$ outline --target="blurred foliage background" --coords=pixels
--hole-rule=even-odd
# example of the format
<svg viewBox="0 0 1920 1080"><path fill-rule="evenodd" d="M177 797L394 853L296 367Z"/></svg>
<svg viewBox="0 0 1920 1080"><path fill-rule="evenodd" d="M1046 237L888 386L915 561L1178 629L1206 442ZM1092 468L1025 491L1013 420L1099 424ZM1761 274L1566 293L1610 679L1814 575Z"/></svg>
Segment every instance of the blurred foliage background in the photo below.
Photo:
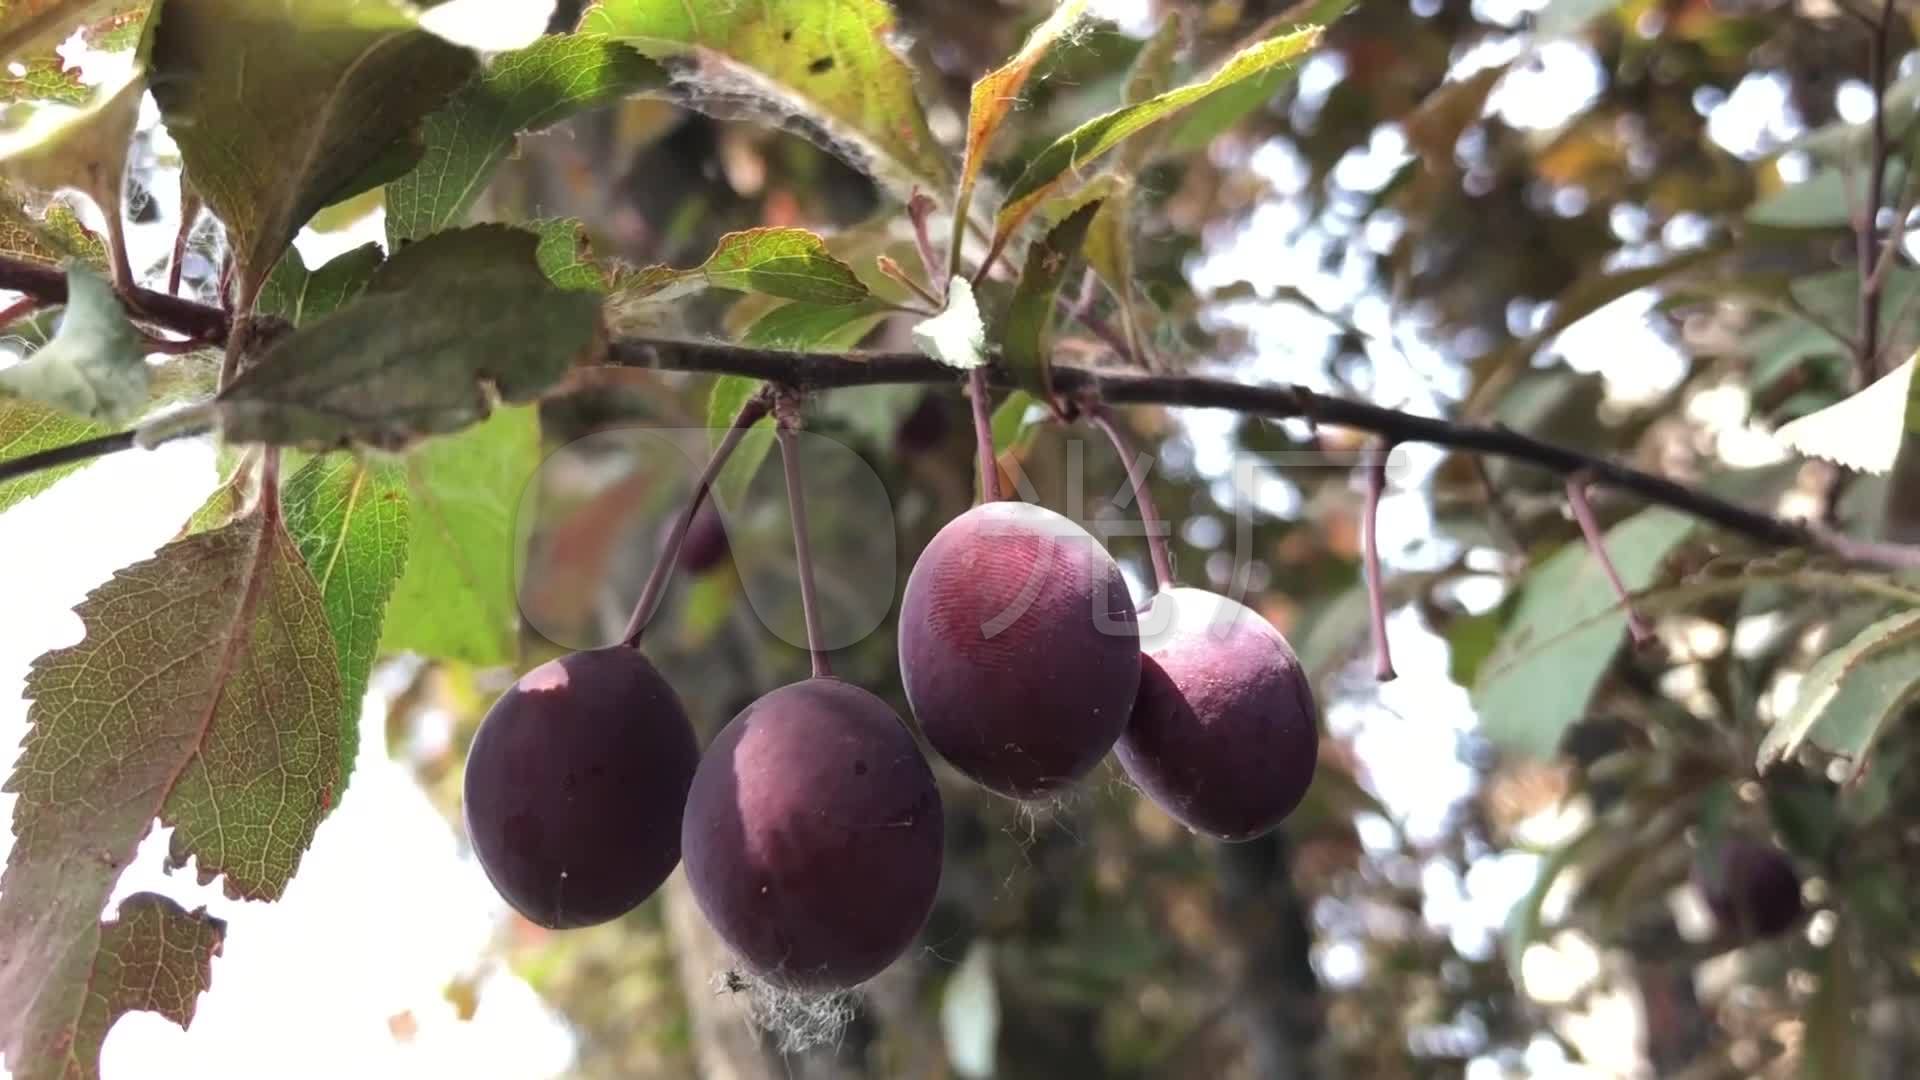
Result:
<svg viewBox="0 0 1920 1080"><path fill-rule="evenodd" d="M1920 1046L1908 870L1920 825L1907 730L1888 720L1866 779L1835 786L1819 761L1795 760L1757 777L1753 756L1814 660L1899 605L1894 594L1803 587L1816 568L1601 497L1598 509L1656 593L1657 641L1623 650L1619 631L1553 640L1552 605L1582 606L1592 585L1564 568L1584 555L1555 478L1514 464L1402 448L1384 527L1400 681L1377 686L1366 652L1355 436L1308 425L1142 409L1127 418L1150 451L1182 576L1220 588L1245 573L1252 603L1287 633L1310 666L1329 728L1310 800L1278 834L1231 847L1194 839L1133 793L1110 765L1062 805L1027 811L941 772L949 822L947 875L923 947L872 985L837 1043L787 1055L745 1023L748 1005L680 881L618 924L555 936L515 922L499 953L578 1028L580 1077L1077 1077L1910 1076ZM1766 433L1842 399L1911 351L1912 254L1901 243L1887 271L1884 349L1861 358L1857 237L1880 35L1896 159L1913 131L1916 16L1812 0L1362 0L1286 87L1223 130L1187 129L1140 173L1133 214L1152 363L1337 392L1408 410L1502 423L1779 509L1823 510L1861 534L1882 533L1885 483L1783 455ZM792 132L638 100L528 140L487 199L490 215L581 217L603 254L690 265L724 232L763 223L818 228L844 252L913 259L894 204L860 174ZM816 543L844 567L893 558L901 582L923 542L972 500L966 401L951 391L871 389L813 402L813 429L855 447L890 490L901 532L879 553L866 521L816 516ZM774 567L785 514L773 490L729 511L734 559L676 588L651 649L708 737L755 694L805 674L805 657L744 614L742 578ZM1006 166L1111 102L1146 33L1177 12L1184 65L1199 70L1289 12L1266 0L1137 1L1051 59L1003 137ZM895 2L937 133L952 139L973 80L1015 50L1046 4ZM1712 927L1692 882L1699 851L1733 833L1772 839L1804 876L1810 916L1781 938L1743 944ZM530 592L561 572L629 596L650 564L653 533L682 493L664 484L606 514L561 507L535 529ZM421 776L456 822L461 748L503 679L447 665L424 668L390 722ZM544 406L549 445L624 423L699 424L707 380L626 373ZM1057 506L1074 432L1044 426L1006 455ZM836 669L904 710L889 628L835 656ZM580 587L538 621L610 636L623 612ZM1235 487L1223 463L1235 452L1292 453L1262 496ZM745 317L709 295L675 312L675 332L721 333ZM1110 450L1087 443L1085 491L1117 491L1123 475ZM447 711L460 718L451 742L410 739L410 726ZM1896 168L1883 224L1904 234L1911 202ZM1144 581L1145 552L1121 531L1114 549ZM867 344L911 347L898 319Z"/></svg>

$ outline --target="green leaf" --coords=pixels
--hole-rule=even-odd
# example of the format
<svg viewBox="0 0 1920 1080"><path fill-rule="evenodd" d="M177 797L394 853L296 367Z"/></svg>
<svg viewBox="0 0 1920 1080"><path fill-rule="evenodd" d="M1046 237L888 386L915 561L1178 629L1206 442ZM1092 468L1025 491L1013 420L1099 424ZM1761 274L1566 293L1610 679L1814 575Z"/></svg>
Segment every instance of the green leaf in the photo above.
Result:
<svg viewBox="0 0 1920 1080"><path fill-rule="evenodd" d="M536 219L525 223L525 227L537 233L539 237L536 259L542 271L555 286L568 290L604 294L614 285L614 275L606 268L594 261L584 225L575 218Z"/></svg>
<svg viewBox="0 0 1920 1080"><path fill-rule="evenodd" d="M1050 355L1051 347L1050 333L1059 292L1085 241L1091 223L1103 204L1096 201L1082 206L1029 248L1026 262L1006 314L1000 341L1010 372L1029 391L1051 401Z"/></svg>
<svg viewBox="0 0 1920 1080"><path fill-rule="evenodd" d="M322 208L347 196L367 168L417 133L420 122L473 74L474 55L415 27L412 11L390 0L345 4L337 0L167 0L150 29L148 45L154 95L196 188L226 226L237 265L236 294L244 308L300 227Z"/></svg>
<svg viewBox="0 0 1920 1080"><path fill-rule="evenodd" d="M144 359L141 340L109 284L93 272L77 265L68 269L68 299L57 333L49 343L18 364L0 371L0 391L56 408L85 419L115 427L137 413L147 403L151 373Z"/></svg>
<svg viewBox="0 0 1920 1080"><path fill-rule="evenodd" d="M516 664L519 658L517 635L518 611L514 589L517 501L540 465L540 437L536 407L499 408L486 421L457 435L430 440L411 452L407 460L410 523L405 569L389 601L379 651L408 651L483 667Z"/></svg>
<svg viewBox="0 0 1920 1080"><path fill-rule="evenodd" d="M320 593L277 518L259 508L224 527L179 539L95 589L77 609L86 633L80 642L37 658L26 681L30 727L6 790L16 793L13 846L0 886L0 1048L17 1072L54 1054L97 1055L98 1043L70 1044L91 1008L97 953L112 946L124 962L134 954L133 926L115 933L98 921L116 882L157 819L173 829L169 859L176 867L195 857L202 882L223 874L228 897L275 900L285 890L338 784L339 674ZM192 989L179 986L157 1001L190 1001ZM130 993L123 1007L157 1000ZM206 946L205 926L192 938Z"/></svg>
<svg viewBox="0 0 1920 1080"><path fill-rule="evenodd" d="M1552 756L1567 728L1584 716L1589 700L1625 636L1627 617L1599 564L1582 541L1571 541L1529 576L1513 618L1491 655L1483 662L1473 694L1484 735L1501 748L1536 757ZM1631 517L1608 531L1605 543L1626 588L1636 591L1653 584L1668 554L1691 534L1693 519L1665 509L1651 509Z"/></svg>
<svg viewBox="0 0 1920 1080"><path fill-rule="evenodd" d="M105 434L107 429L50 408L19 399L0 399L0 460L8 460ZM32 474L0 485L0 513L49 488L56 482L81 466L77 464Z"/></svg>
<svg viewBox="0 0 1920 1080"><path fill-rule="evenodd" d="M595 34L546 36L528 47L498 55L487 68L427 118L422 130L424 149L417 168L386 188L387 234L391 246L458 224L515 145L517 134L542 130L573 115L636 94L660 90L667 86L667 74L658 64L625 45Z"/></svg>
<svg viewBox="0 0 1920 1080"><path fill-rule="evenodd" d="M1910 359L1863 390L1827 407L1780 426L1774 437L1800 454L1828 459L1856 471L1883 474L1892 470L1904 433L1920 415L1920 383L1912 378L1916 362Z"/></svg>
<svg viewBox="0 0 1920 1080"><path fill-rule="evenodd" d="M1007 116L1019 102L1022 91L1034 69L1060 39L1080 21L1087 7L1087 0L1061 0L1051 15L1031 32L1019 52L1004 65L982 77L972 88L965 146L954 211L954 226L951 248L954 269L957 273L975 185L994 137Z"/></svg>
<svg viewBox="0 0 1920 1080"><path fill-rule="evenodd" d="M972 287L965 277L956 277L950 282L946 309L939 315L922 321L912 329L914 343L930 358L962 370L969 370L987 363L986 330Z"/></svg>
<svg viewBox="0 0 1920 1080"><path fill-rule="evenodd" d="M351 443L397 449L422 436L455 432L486 417L492 393L513 404L533 400L561 379L574 364L594 357L604 346L597 295L555 288L537 265L535 234L502 226L477 226L440 233L401 249L373 274L364 292L354 303L295 330L231 383L214 403L227 439L324 450Z"/></svg>
<svg viewBox="0 0 1920 1080"><path fill-rule="evenodd" d="M71 66L55 51L60 41L50 41L42 48L11 57L0 57L9 61L0 72L0 103L35 102L77 106L85 104L94 96L95 88L82 80L82 70L77 66ZM100 4L77 29L82 41L91 49L108 53L129 51L135 46L147 13L147 4L128 0L113 0Z"/></svg>
<svg viewBox="0 0 1920 1080"><path fill-rule="evenodd" d="M853 305L824 305L795 301L774 308L754 322L741 339L741 344L755 348L788 349L800 351L843 351L855 348L878 323L893 313L893 309L880 301L871 299Z"/></svg>
<svg viewBox="0 0 1920 1080"><path fill-rule="evenodd" d="M225 923L200 908L190 913L165 896L145 891L125 898L114 921L101 923L86 980L87 992L79 1016L49 1031L33 1033L25 1059L12 1062L15 1080L50 1080L75 1076L98 1077L100 1051L107 1033L121 1016L134 1011L154 1011L184 1028L191 1023L199 995L210 988L212 958L220 953L226 932Z"/></svg>
<svg viewBox="0 0 1920 1080"><path fill-rule="evenodd" d="M749 486L767 457L776 438L771 417L761 417L741 440L717 479L713 491L723 508L734 509L743 505ZM709 391L707 415L710 438L715 447L724 438L746 401L763 386L759 380L730 375L717 378Z"/></svg>
<svg viewBox="0 0 1920 1080"><path fill-rule="evenodd" d="M995 452L1002 453L1015 445L1034 425L1036 416L1044 416L1044 413L1034 414L1034 408L1037 403L1032 395L1023 390L1013 390L991 416L990 425Z"/></svg>
<svg viewBox="0 0 1920 1080"><path fill-rule="evenodd" d="M49 50L60 43L82 22L113 6L112 0L7 0L0 8L0 61L10 61L27 51L43 48Z"/></svg>
<svg viewBox="0 0 1920 1080"><path fill-rule="evenodd" d="M1803 181L1779 189L1753 203L1746 212L1746 220L1752 224L1779 228L1847 228L1852 220L1851 206L1864 198L1865 176L1854 175L1857 169L1819 168ZM1906 165L1896 158L1887 162L1886 191L1899 192L1907 177ZM1849 194L1849 184L1855 189Z"/></svg>
<svg viewBox="0 0 1920 1080"><path fill-rule="evenodd" d="M1225 90L1274 71L1306 54L1319 42L1322 32L1320 27L1307 27L1249 46L1226 61L1210 78L1097 117L1056 140L1035 157L1007 193L996 223L995 248L999 247L1063 181L1083 174L1086 166L1131 135Z"/></svg>
<svg viewBox="0 0 1920 1080"><path fill-rule="evenodd" d="M106 266L106 250L97 237L84 227L69 207L59 202L52 202L38 215L28 208L28 193L10 184L0 184L0 254L45 265L63 265L71 259L100 270Z"/></svg>
<svg viewBox="0 0 1920 1080"><path fill-rule="evenodd" d="M118 221L128 150L141 101L147 88L145 79L136 70L123 81L100 86L85 103L77 106L45 105L29 110L25 123L0 134L0 176L38 192L79 191L92 200L111 224Z"/></svg>
<svg viewBox="0 0 1920 1080"><path fill-rule="evenodd" d="M1509 913L1506 926L1505 954L1511 978L1516 987L1523 987L1522 963L1527 947L1541 939L1543 907L1555 884L1566 870L1586 859L1609 843L1613 831L1594 824L1557 849L1544 860L1529 891Z"/></svg>
<svg viewBox="0 0 1920 1080"><path fill-rule="evenodd" d="M1543 40L1572 35L1580 31L1596 19L1621 7L1621 0L1553 0L1535 17L1535 36Z"/></svg>
<svg viewBox="0 0 1920 1080"><path fill-rule="evenodd" d="M378 245L369 243L337 256L316 270L309 270L297 249L290 248L262 285L255 308L261 313L283 318L298 327L339 309L365 290L381 266L384 256Z"/></svg>
<svg viewBox="0 0 1920 1080"><path fill-rule="evenodd" d="M713 287L823 305L856 304L869 298L869 291L852 268L831 254L823 238L806 229L781 227L764 227L729 233L720 239L713 253L701 266L684 270L661 266L648 267L621 280L613 298L617 305L637 302L662 303Z"/></svg>
<svg viewBox="0 0 1920 1080"><path fill-rule="evenodd" d="M335 790L335 803L349 782L358 747L359 723L367 681L378 646L386 607L407 560L410 520L405 474L398 465L332 453L311 460L286 483L282 496L287 531L315 578L324 605L339 664L340 700L339 730L340 780Z"/></svg>
<svg viewBox="0 0 1920 1080"><path fill-rule="evenodd" d="M916 185L934 192L947 191L952 173L946 155L931 133L915 90L912 69L890 48L894 12L881 0L762 0L749 4L692 4L682 0L599 0L583 17L579 31L624 41L655 58L685 58L675 72L693 85L696 106L706 96L768 100L779 114L794 110L804 116L830 149L903 194Z"/></svg>
<svg viewBox="0 0 1920 1080"><path fill-rule="evenodd" d="M1187 109L1165 138L1163 147L1172 154L1188 154L1204 150L1212 141L1267 105L1291 81L1292 72L1285 68L1274 68L1226 86ZM1265 40L1280 34L1305 29L1322 29L1344 15L1356 0L1313 0L1295 6L1265 24L1255 36L1257 40Z"/></svg>
<svg viewBox="0 0 1920 1080"><path fill-rule="evenodd" d="M1866 767L1868 754L1884 725L1920 695L1920 611L1909 610L1872 624L1844 645L1817 660L1802 681L1794 707L1769 729L1759 749L1757 767L1764 769L1795 754L1803 744L1810 743L1823 753L1849 762L1851 777Z"/></svg>
<svg viewBox="0 0 1920 1080"><path fill-rule="evenodd" d="M1810 1080L1827 1080L1868 1075L1860 1056L1864 1018L1856 1014L1861 998L1858 974L1850 953L1848 937L1843 935L1834 938L1823 951L1818 986L1804 1009L1805 1032L1801 1056L1800 1075Z"/></svg>

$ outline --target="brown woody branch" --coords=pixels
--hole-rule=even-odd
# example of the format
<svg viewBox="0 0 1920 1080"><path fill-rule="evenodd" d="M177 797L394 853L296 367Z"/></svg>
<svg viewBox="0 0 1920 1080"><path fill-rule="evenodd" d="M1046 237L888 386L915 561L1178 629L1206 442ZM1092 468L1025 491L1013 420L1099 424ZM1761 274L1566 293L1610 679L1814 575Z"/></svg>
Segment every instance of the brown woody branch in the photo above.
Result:
<svg viewBox="0 0 1920 1080"><path fill-rule="evenodd" d="M191 339L218 342L225 339L230 323L227 313L218 308L146 288L134 287L121 292L122 300L132 317L174 330ZM47 305L64 303L67 297L66 273L57 267L14 258L0 257L0 289L22 293Z"/></svg>

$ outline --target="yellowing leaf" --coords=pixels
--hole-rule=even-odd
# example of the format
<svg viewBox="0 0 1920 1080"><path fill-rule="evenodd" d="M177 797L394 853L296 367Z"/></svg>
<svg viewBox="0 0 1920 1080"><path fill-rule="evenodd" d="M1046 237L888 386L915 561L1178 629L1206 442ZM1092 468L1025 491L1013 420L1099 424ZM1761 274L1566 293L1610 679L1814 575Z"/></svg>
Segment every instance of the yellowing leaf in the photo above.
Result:
<svg viewBox="0 0 1920 1080"><path fill-rule="evenodd" d="M1305 55L1321 40L1321 27L1309 26L1250 46L1227 60L1211 77L1093 119L1056 140L1035 157L1008 192L997 218L994 251L1001 249L1012 234L1061 183L1083 172L1086 166L1131 135L1217 93L1264 74Z"/></svg>
<svg viewBox="0 0 1920 1080"><path fill-rule="evenodd" d="M92 200L110 223L118 221L128 148L146 85L139 73L131 70L123 80L103 86L83 106L43 105L30 109L25 123L0 135L0 176L38 192L79 191Z"/></svg>
<svg viewBox="0 0 1920 1080"><path fill-rule="evenodd" d="M720 239L714 251L701 266L683 270L660 266L645 268L620 280L612 301L617 305L639 302L661 303L710 287L722 288L823 305L852 305L867 299L870 293L853 269L830 253L823 238L807 229L766 227L730 233Z"/></svg>
<svg viewBox="0 0 1920 1080"><path fill-rule="evenodd" d="M351 443L396 449L424 436L455 432L488 416L494 395L507 402L528 402L560 380L575 363L593 358L604 345L599 318L599 296L555 288L536 263L537 235L498 225L443 232L403 248L375 272L360 299L294 331L230 384L212 405L227 439L325 450Z"/></svg>
<svg viewBox="0 0 1920 1080"><path fill-rule="evenodd" d="M54 409L23 400L0 398L0 460L7 460L69 444L106 433L106 429ZM80 466L75 465L36 473L0 484L0 512L47 489Z"/></svg>
<svg viewBox="0 0 1920 1080"><path fill-rule="evenodd" d="M82 21L102 10L112 6L112 0L8 0L0 9L0 61L8 61L29 50L57 45Z"/></svg>
<svg viewBox="0 0 1920 1080"><path fill-rule="evenodd" d="M1018 100L1032 72L1059 39L1081 19L1087 7L1087 0L1063 0L1049 17L1032 31L1020 51L1006 64L982 77L972 88L966 143L955 205L952 247L953 268L957 272L973 190L995 133Z"/></svg>
<svg viewBox="0 0 1920 1080"><path fill-rule="evenodd" d="M237 263L236 294L243 307L250 306L258 287L300 227L322 207L365 189L364 173L377 163L409 157L407 142L423 118L472 75L473 54L416 28L413 10L390 0L345 4L337 0L168 0L157 15L149 40L153 93L196 188L227 227Z"/></svg>
<svg viewBox="0 0 1920 1080"><path fill-rule="evenodd" d="M912 333L915 344L928 356L942 363L965 371L987 363L985 326L972 288L965 277L955 277L950 284L947 307L940 315L924 320L914 327Z"/></svg>
<svg viewBox="0 0 1920 1080"><path fill-rule="evenodd" d="M13 367L0 369L0 393L17 395L102 424L117 425L136 414L147 403L151 373L143 358L142 341L108 283L91 271L76 265L68 270L68 299L57 333L49 343Z"/></svg>
<svg viewBox="0 0 1920 1080"><path fill-rule="evenodd" d="M30 208L28 193L10 184L0 184L0 254L46 265L61 265L71 259L96 268L103 268L106 262L105 249L98 239L83 226L70 208L55 200L38 213Z"/></svg>
<svg viewBox="0 0 1920 1080"><path fill-rule="evenodd" d="M1801 454L1827 459L1857 471L1884 474L1892 469L1906 425L1915 362L1910 359L1866 388L1834 404L1782 425L1774 437Z"/></svg>
<svg viewBox="0 0 1920 1080"><path fill-rule="evenodd" d="M290 879L337 787L340 692L334 648L319 592L276 516L264 504L224 527L179 539L95 589L77 609L86 633L80 642L37 658L26 681L29 730L6 790L17 794L12 825L17 839L0 882L0 1049L18 1076L49 1061L82 1061L96 1054L106 1026L91 998L104 950L113 949L123 963L135 959L141 924L104 930L99 920L115 883L157 820L172 827L171 862L196 858L202 881L224 874L225 893L236 898L277 899ZM160 1007L182 1020L194 987L154 987L151 994L114 995L113 1009ZM190 931L172 918L163 931L197 953L210 951L207 926ZM152 971L180 974L182 957Z"/></svg>
<svg viewBox="0 0 1920 1080"><path fill-rule="evenodd" d="M579 31L625 41L654 58L684 58L688 62L674 71L692 88L696 106L705 94L754 98L803 113L831 149L901 192L915 186L944 192L951 175L946 155L930 133L909 66L888 45L894 14L884 0L756 0L752 3L690 3L685 0L599 0L583 17Z"/></svg>

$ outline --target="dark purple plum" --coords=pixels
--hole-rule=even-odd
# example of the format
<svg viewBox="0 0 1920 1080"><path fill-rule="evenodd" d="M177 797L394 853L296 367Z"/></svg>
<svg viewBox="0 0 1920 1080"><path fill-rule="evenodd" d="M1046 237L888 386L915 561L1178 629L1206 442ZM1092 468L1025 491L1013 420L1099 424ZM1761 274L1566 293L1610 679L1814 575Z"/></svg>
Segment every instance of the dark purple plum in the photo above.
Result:
<svg viewBox="0 0 1920 1080"><path fill-rule="evenodd" d="M1739 940L1748 941L1776 936L1787 931L1798 922L1803 912L1801 880L1786 855L1773 846L1745 836L1729 836L1696 865L1696 883L1721 929Z"/></svg>
<svg viewBox="0 0 1920 1080"><path fill-rule="evenodd" d="M952 427L948 402L938 391L923 395L916 407L903 418L896 429L894 443L896 451L902 454L924 453L941 445Z"/></svg>
<svg viewBox="0 0 1920 1080"><path fill-rule="evenodd" d="M1288 642L1266 619L1235 601L1201 589L1178 588L1158 593L1143 612L1142 677L1128 728L1115 747L1126 774L1158 805L1190 829L1225 841L1247 841L1273 830L1301 802L1314 776L1318 751L1317 709L1308 679Z"/></svg>
<svg viewBox="0 0 1920 1080"><path fill-rule="evenodd" d="M723 520L712 498L708 497L702 501L689 525L681 546L677 567L691 574L703 574L719 566L730 555L730 547ZM658 543L659 550L664 551L678 516L668 519L660 529Z"/></svg>
<svg viewBox="0 0 1920 1080"><path fill-rule="evenodd" d="M681 837L688 883L708 920L746 968L778 985L805 992L851 987L877 974L905 951L922 929L933 905L943 854L943 809L931 771L907 727L885 702L860 688L833 678L817 677L773 691L752 703L720 732L700 764L688 798Z"/></svg>
<svg viewBox="0 0 1920 1080"><path fill-rule="evenodd" d="M958 770L987 788L1015 798L1043 798L1083 776L1109 752L1128 721L1141 670L1136 613L1119 567L1094 538L1067 518L1036 505L990 501L949 522L928 545L910 574L903 598L898 641L903 681L912 711L930 744Z"/></svg>
<svg viewBox="0 0 1920 1080"><path fill-rule="evenodd" d="M633 648L618 646L561 656L528 672L495 703L481 723L470 750L464 778L464 816L479 861L499 894L530 921L554 929L588 926L617 918L654 893L680 860L680 818L699 758L698 742L676 694L647 658Z"/></svg>

